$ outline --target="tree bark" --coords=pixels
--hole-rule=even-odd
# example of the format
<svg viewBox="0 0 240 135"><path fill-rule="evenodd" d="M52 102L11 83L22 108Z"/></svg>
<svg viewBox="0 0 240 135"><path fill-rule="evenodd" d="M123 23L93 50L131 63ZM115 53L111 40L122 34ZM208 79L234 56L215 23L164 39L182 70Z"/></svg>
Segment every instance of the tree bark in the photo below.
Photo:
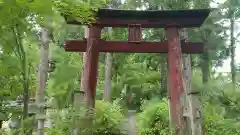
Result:
<svg viewBox="0 0 240 135"><path fill-rule="evenodd" d="M17 48L17 50L18 56L21 62L21 66L22 70L21 74L23 79L23 90L24 88L23 97L23 118L25 119L28 115L28 100L29 96L28 89L28 81L29 83L28 76L30 68L28 68L27 63L26 55L23 45L22 41L22 37L19 28L18 30L18 26L17 24L15 28L13 28L13 33L15 37Z"/></svg>
<svg viewBox="0 0 240 135"><path fill-rule="evenodd" d="M19 29L19 26L16 24L13 28L12 26L12 30L15 42L16 47L16 51L15 53L17 57L18 57L21 62L21 76L23 80L22 82L23 88L23 119L27 118L28 114L28 103L29 93L28 89L29 85L28 84L29 80L28 76L30 69L27 65L28 65L26 55L26 53L24 49L22 41L22 37L21 33ZM24 122L23 124L23 120L21 124L22 128L23 129L24 129ZM23 134L24 133L26 132L23 130Z"/></svg>
<svg viewBox="0 0 240 135"><path fill-rule="evenodd" d="M85 87L84 81L85 82L84 78L85 80L84 76L84 72L86 64L86 59L87 57L86 52L83 52L79 54L82 56L83 62L83 69L81 73L80 72L81 76L81 80L80 80L81 82L80 91L84 91L84 93L86 93L86 89L84 89ZM89 36L89 29L88 27L84 27L84 37L86 40ZM72 134L74 135L78 135L79 133L79 128L77 128L76 124L73 129L73 130ZM80 105L81 104L76 103L78 102L73 102L73 106L76 107ZM87 99L86 95L82 98L85 98L82 100L86 101ZM76 122L76 119L74 117L73 124L77 123ZM74 93L73 97L75 95Z"/></svg>
<svg viewBox="0 0 240 135"><path fill-rule="evenodd" d="M82 53L83 61L83 66L84 64L83 69L81 75L81 90L84 90L84 69L86 62L86 52L84 52ZM85 30L84 33L84 37L87 39L89 36L89 29L90 28L86 27L83 29Z"/></svg>
<svg viewBox="0 0 240 135"><path fill-rule="evenodd" d="M28 81L26 73L22 73L23 79L24 80L23 83L24 92L23 97L24 97L23 100L23 105L24 103L23 108L23 117L24 119L27 118L28 114L28 101L29 97L28 88ZM26 72L28 71L24 71L22 72ZM24 67L25 69L25 66Z"/></svg>
<svg viewBox="0 0 240 135"><path fill-rule="evenodd" d="M40 43L41 41L40 48L40 61L38 71L37 81L36 90L36 103L39 107L39 110L37 111L37 115L42 116L44 115L44 105L45 101L44 99L45 95L44 93L46 86L47 76L49 65L48 63L49 59L48 57L49 53L49 44L50 40L49 37L49 33L45 28L41 28L40 33ZM43 135L44 121L44 119L38 119L38 123L37 134L39 135Z"/></svg>
<svg viewBox="0 0 240 135"><path fill-rule="evenodd" d="M235 48L234 32L234 25L233 12L231 8L230 9L230 13L231 11L230 16L230 37L231 35L230 43L231 59L231 71L232 83L232 87L233 91L235 91L236 83L236 69L235 64L236 66L235 59L235 50L236 46Z"/></svg>
<svg viewBox="0 0 240 135"><path fill-rule="evenodd" d="M160 82L161 86L161 93L163 93L167 92L168 76L167 78L168 74L167 76L168 71L167 64L167 57L162 55L163 59L163 60L160 64L161 78Z"/></svg>
<svg viewBox="0 0 240 135"><path fill-rule="evenodd" d="M205 48L205 52L202 54L201 55L201 63L202 77L203 84L208 83L210 75L210 68L209 70L210 66L210 63L208 50L209 49Z"/></svg>
<svg viewBox="0 0 240 135"><path fill-rule="evenodd" d="M184 114L186 127L185 130L185 135L203 135L202 128L201 106L201 104L199 99L199 95L195 95L199 92L193 91L193 90L191 86L191 56L188 54L184 54L183 57L184 75L184 79L185 89L184 87L185 93L185 97ZM185 29L184 27L183 32L184 39L188 40L188 33L186 27Z"/></svg>
<svg viewBox="0 0 240 135"><path fill-rule="evenodd" d="M105 101L109 101L110 100L110 96L111 92L110 94L111 85L111 81L112 65L112 54L110 53L106 53L105 64L105 84L104 95L104 99Z"/></svg>
<svg viewBox="0 0 240 135"><path fill-rule="evenodd" d="M105 101L109 101L110 100L111 90L110 92L111 88L111 84L112 68L112 54L110 53L106 53L105 60L105 82L104 95L104 99ZM108 28L108 32L110 40L112 37L112 28Z"/></svg>

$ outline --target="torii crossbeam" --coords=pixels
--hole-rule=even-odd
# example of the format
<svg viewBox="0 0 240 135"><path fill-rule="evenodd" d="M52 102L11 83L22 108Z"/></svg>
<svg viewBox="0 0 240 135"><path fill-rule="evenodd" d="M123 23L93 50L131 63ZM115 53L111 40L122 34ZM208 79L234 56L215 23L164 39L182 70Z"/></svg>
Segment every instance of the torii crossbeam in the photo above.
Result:
<svg viewBox="0 0 240 135"><path fill-rule="evenodd" d="M101 52L109 52L128 53L168 53L168 43L167 41L163 42L140 42L138 43L122 41L110 41L100 40L99 43L98 51ZM87 41L85 40L67 40L65 43L65 49L66 51L75 52L86 52L87 45ZM182 52L184 53L193 54L198 53L202 53L204 50L202 43L194 43L186 42L182 40L181 43Z"/></svg>
<svg viewBox="0 0 240 135"><path fill-rule="evenodd" d="M210 12L210 9L187 10L153 11L120 10L110 9L100 9L96 14L97 20L89 26L89 37L85 40L72 40L66 41L65 48L66 51L75 52L86 52L86 62L84 68L84 88L87 98L87 104L92 107L94 107L96 90L98 61L99 52L116 52L139 53L168 53L169 75L169 88L170 106L172 122L181 130L184 128L183 109L184 109L183 102L184 95L182 65L182 53L201 53L204 51L202 43L187 43L183 41L180 41L179 34L179 29L185 27L200 27L201 25L208 16ZM129 31L128 41L105 41L100 38L102 27L128 27ZM141 39L142 33L140 28L165 28L167 39L167 41L161 43L157 42L143 42ZM74 21L66 21L70 24L80 24L79 22L72 20Z"/></svg>

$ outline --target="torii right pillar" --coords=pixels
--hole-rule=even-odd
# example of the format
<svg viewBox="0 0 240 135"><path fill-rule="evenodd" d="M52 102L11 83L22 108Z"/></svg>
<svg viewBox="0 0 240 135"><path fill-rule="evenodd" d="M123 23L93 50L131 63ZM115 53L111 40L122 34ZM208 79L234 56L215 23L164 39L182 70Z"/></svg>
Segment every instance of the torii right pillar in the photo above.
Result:
<svg viewBox="0 0 240 135"><path fill-rule="evenodd" d="M175 131L176 131L176 135L185 135L184 132L184 118L183 114L184 110L184 103L185 99L184 94L184 89L183 70L182 57L181 44L179 34L179 30L177 26L171 25L172 26L167 26L165 29L168 42L168 55L169 75L169 93L171 121L172 121L171 124L174 124L172 128L176 128Z"/></svg>

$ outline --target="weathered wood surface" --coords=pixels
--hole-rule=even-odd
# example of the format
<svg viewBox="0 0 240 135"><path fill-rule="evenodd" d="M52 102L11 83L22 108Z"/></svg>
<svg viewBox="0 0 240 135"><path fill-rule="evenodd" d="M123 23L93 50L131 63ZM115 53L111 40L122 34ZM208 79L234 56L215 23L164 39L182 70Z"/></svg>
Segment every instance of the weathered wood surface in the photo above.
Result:
<svg viewBox="0 0 240 135"><path fill-rule="evenodd" d="M139 24L144 28L164 28L166 25L174 23L179 27L200 27L201 25L208 16L211 10L212 9L205 9L183 10L147 10L143 11L135 10L126 10L106 9L99 9L97 13L96 12L96 16L98 19L94 22L91 23L100 27L129 27L129 24ZM82 25L81 23L76 21L77 20L69 20L65 17L67 21L68 24L75 24Z"/></svg>
<svg viewBox="0 0 240 135"><path fill-rule="evenodd" d="M166 33L168 40L168 49L169 47L168 54L169 74L169 92L171 116L172 124L175 126L172 128L176 128L177 135L184 135L183 131L184 127L184 119L183 115L184 103L184 89L183 84L182 61L182 57L181 44L179 36L178 28L172 27L168 27L170 28L166 28Z"/></svg>
<svg viewBox="0 0 240 135"><path fill-rule="evenodd" d="M97 47L95 48L100 52L116 52L123 53L121 52L128 53L167 53L168 51L168 43L167 41L163 42L146 42L132 43L125 41L110 41L100 40ZM69 40L65 41L65 50L71 52L86 52L87 45L87 41L85 40ZM193 53L191 54L197 53L201 53L204 51L203 44L201 43L189 43L191 42L186 43L183 41L181 41L181 49L183 53Z"/></svg>
<svg viewBox="0 0 240 135"><path fill-rule="evenodd" d="M84 66L84 78L83 87L86 95L86 99L87 107L94 108L95 104L96 87L97 83L98 64L99 52L98 48L99 44L99 40L101 35L101 28L100 28L96 26L91 26L89 29L89 37L87 41L86 56L86 60Z"/></svg>
<svg viewBox="0 0 240 135"><path fill-rule="evenodd" d="M186 117L186 123L187 131L186 135L203 135L202 122L202 108L199 95L200 93L196 91L193 90L191 84L191 58L189 54L184 54L183 57L184 76L185 86L185 104L184 117ZM183 35L185 40L188 40L188 33L186 29L183 29Z"/></svg>

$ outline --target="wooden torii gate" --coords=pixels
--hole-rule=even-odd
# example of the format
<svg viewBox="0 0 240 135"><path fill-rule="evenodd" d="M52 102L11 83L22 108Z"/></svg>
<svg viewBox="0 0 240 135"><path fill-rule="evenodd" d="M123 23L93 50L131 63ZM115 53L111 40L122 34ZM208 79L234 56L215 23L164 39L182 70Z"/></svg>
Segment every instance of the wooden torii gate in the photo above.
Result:
<svg viewBox="0 0 240 135"><path fill-rule="evenodd" d="M84 90L86 94L86 100L88 107L94 108L95 104L95 100L97 79L99 52L111 52L134 53L168 53L169 75L169 95L171 115L171 119L174 125L180 129L180 130L184 128L183 110L184 108L183 104L184 100L184 88L182 62L182 53L186 53L190 54L195 53L201 53L205 50L201 43L191 43L183 41L180 41L179 32L179 28L196 27L200 27L201 25L208 16L210 12L210 9L184 10L173 10L165 11L161 10L153 11L119 10L113 9L100 9L96 14L97 20L89 26L89 37L84 40L67 40L65 43L65 50L71 52L86 52L86 62L84 66ZM101 29L104 27L128 27L128 41L106 41L101 39ZM142 41L142 35L141 28L165 28L167 39L165 42L146 42ZM68 21L68 24L81 24L76 21Z"/></svg>

